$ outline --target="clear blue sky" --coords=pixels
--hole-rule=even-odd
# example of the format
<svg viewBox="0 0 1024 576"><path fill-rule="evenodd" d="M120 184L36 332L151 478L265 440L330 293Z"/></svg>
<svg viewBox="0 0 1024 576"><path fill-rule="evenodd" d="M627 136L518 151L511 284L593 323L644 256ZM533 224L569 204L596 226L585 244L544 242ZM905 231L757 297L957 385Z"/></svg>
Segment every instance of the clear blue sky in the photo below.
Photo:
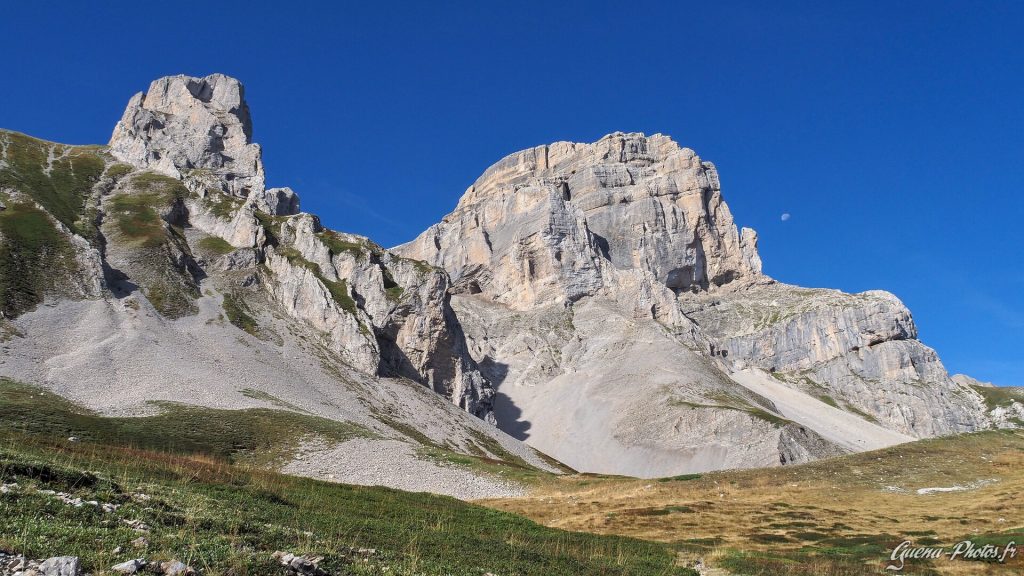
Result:
<svg viewBox="0 0 1024 576"><path fill-rule="evenodd" d="M0 101L0 126L72 144L105 142L129 97L160 75L226 73L245 82L271 185L290 185L300 193L304 206L333 228L365 234L386 246L408 240L449 211L465 189L489 164L518 149L558 140L592 141L615 130L666 133L718 165L726 198L739 224L758 229L766 272L785 282L855 291L882 288L898 294L913 310L924 342L938 349L949 369L1000 383L1024 385L1024 40L1024 3L1020 2L580 3L519 2L323 3L292 2L274 10L240 2L201 2L186 8L164 3L6 3L0 16L4 72Z"/></svg>

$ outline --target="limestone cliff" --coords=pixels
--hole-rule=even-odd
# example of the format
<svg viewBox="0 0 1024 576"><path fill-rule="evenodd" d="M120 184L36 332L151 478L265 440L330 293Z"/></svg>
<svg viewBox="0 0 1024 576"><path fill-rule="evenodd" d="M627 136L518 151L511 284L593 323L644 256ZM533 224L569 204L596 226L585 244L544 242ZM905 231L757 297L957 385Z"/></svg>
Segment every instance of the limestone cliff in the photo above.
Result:
<svg viewBox="0 0 1024 576"><path fill-rule="evenodd" d="M756 234L751 230L738 231L722 197L716 168L665 136L615 133L589 145L561 142L512 154L491 167L467 190L454 212L410 243L396 248L399 253L444 267L471 292L483 292L499 302L521 310L554 302L571 302L617 284L615 277L625 274L644 277L676 293L713 289L739 281L754 281L760 276L761 263L756 249Z"/></svg>
<svg viewBox="0 0 1024 576"><path fill-rule="evenodd" d="M581 469L652 476L711 468L798 462L837 451L862 450L929 436L985 429L1007 420L990 411L976 389L950 378L934 351L920 343L910 313L894 295L878 291L855 295L783 285L762 274L755 231L736 228L714 166L665 136L615 133L590 144L560 142L512 154L486 170L467 190L452 213L395 252L446 268L455 283L454 307L464 325L471 350L497 388L497 409L502 428ZM786 434L790 422L815 437Z"/></svg>
<svg viewBox="0 0 1024 576"><path fill-rule="evenodd" d="M251 118L240 81L217 73L203 78L176 76L157 79L146 91L131 98L106 147L73 147L47 143L16 134L2 132L3 158L0 168L0 202L11 206L0 220L1 264L22 267L31 286L0 284L4 318L15 318L49 298L102 298L141 294L160 316L174 320L196 315L207 292L223 293L226 318L248 332L270 341L282 338L257 318L262 301L269 299L271 316L299 322L319 335L326 353L351 368L375 376L407 378L432 389L475 416L493 423L491 386L468 353L461 327L449 304L447 275L441 270L391 254L365 238L327 230L314 215L300 213L298 196L289 188L266 189L260 145L253 143ZM14 254L22 240L4 232L7 221L13 230L24 230L27 219L47 229L44 246L34 246L31 262ZM56 273L56 281L44 278L47 265Z"/></svg>

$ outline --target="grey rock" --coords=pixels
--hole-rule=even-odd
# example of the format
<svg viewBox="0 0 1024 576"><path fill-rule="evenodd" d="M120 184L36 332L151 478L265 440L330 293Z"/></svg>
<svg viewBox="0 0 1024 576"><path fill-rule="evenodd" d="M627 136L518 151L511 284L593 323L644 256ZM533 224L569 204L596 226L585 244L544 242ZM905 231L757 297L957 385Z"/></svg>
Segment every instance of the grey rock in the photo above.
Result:
<svg viewBox="0 0 1024 576"><path fill-rule="evenodd" d="M78 557L68 556L62 556L60 557L53 557L46 560L40 564L39 569L41 576L78 576L80 572L79 560Z"/></svg>
<svg viewBox="0 0 1024 576"><path fill-rule="evenodd" d="M329 573L318 566L319 562L322 561L322 557L311 557L292 554L279 551L273 554L272 558L278 561L281 565L285 567L287 573L304 576L329 576Z"/></svg>
<svg viewBox="0 0 1024 576"><path fill-rule="evenodd" d="M299 196L290 188L285 187L281 188L272 188L265 191L265 200L268 213L275 215L286 216L298 214L300 211L300 206Z"/></svg>
<svg viewBox="0 0 1024 576"><path fill-rule="evenodd" d="M844 451L875 448L920 437L977 430L995 425L976 390L950 379L934 351L920 343L909 311L891 294L876 291L855 295L781 285L763 274L754 230L737 228L724 201L716 168L664 136L613 133L592 144L556 143L512 154L491 167L467 190L453 212L395 253L445 268L453 278L452 301L473 355L506 404L497 408L499 426L578 469L644 476L727 467L790 464ZM774 427L743 417L743 413L766 416ZM787 412L799 426L786 424Z"/></svg>
<svg viewBox="0 0 1024 576"><path fill-rule="evenodd" d="M160 572L166 576L185 576L194 575L195 571L187 565L177 560L173 560L169 561L163 562L159 565Z"/></svg>
<svg viewBox="0 0 1024 576"><path fill-rule="evenodd" d="M130 560L113 566L112 565L111 570L121 574L135 574L144 568L147 564L144 558Z"/></svg>
<svg viewBox="0 0 1024 576"><path fill-rule="evenodd" d="M180 178L193 172L209 172L225 193L244 198L253 195L263 197L265 179L260 146L251 142L252 130L251 119L241 83L220 73L202 78L181 75L162 78L152 82L147 92L136 94L130 101L109 142L110 150L114 157L135 167L149 169Z"/></svg>
<svg viewBox="0 0 1024 576"><path fill-rule="evenodd" d="M911 314L899 299L887 292L873 291L850 295L835 290L809 289L773 283L715 295L697 295L681 300L685 313L699 323L703 333L713 341L716 353L722 358L775 372L779 379L799 388L819 388L849 408L865 413L891 429L917 437L973 431L988 426L978 394L950 379L934 351L919 342Z"/></svg>
<svg viewBox="0 0 1024 576"><path fill-rule="evenodd" d="M716 168L664 136L614 133L590 145L560 142L512 154L488 169L466 192L453 213L409 243L395 248L399 254L446 268L456 281L472 277L478 290L495 300L518 309L575 300L621 282L616 271L651 276L650 280L676 292L715 289L739 280L757 280L761 274L755 234L750 229L741 236L722 197Z"/></svg>
<svg viewBox="0 0 1024 576"><path fill-rule="evenodd" d="M251 122L242 87L237 80L216 74L205 78L178 76L155 80L147 93L132 98L109 143L115 157L138 168L152 169L181 179L193 193L183 201L182 213L187 215L189 226L221 238L239 249L217 260L216 267L225 272L253 270L261 263L271 272L264 285L285 312L327 335L331 350L352 366L369 373L411 378L446 396L467 411L493 423L490 405L493 392L466 351L458 323L447 302L448 279L443 271L429 269L394 256L378 247L332 254L322 237L336 234L342 242L359 247L373 245L364 238L325 231L314 216L299 214L299 197L289 188L264 189L264 178L259 146L251 142ZM279 237L269 238L259 213L277 217L294 216L272 231ZM109 255L118 270L131 268L132 260L121 261L116 245ZM298 252L302 262L283 255Z"/></svg>
<svg viewBox="0 0 1024 576"><path fill-rule="evenodd" d="M468 352L459 323L449 304L450 281L444 271L396 256L363 237L325 230L314 215L300 214L286 220L275 232L281 245L266 248L266 265L273 274L268 286L275 299L291 316L301 319L329 336L331 348L351 364L371 373L409 378L447 397L468 412L490 422L494 421L492 409L493 389ZM337 301L341 290L346 292L339 297L351 302L347 307Z"/></svg>
<svg viewBox="0 0 1024 576"><path fill-rule="evenodd" d="M996 387L992 382L983 382L964 374L956 374L951 376L951 379L958 384L965 386Z"/></svg>
<svg viewBox="0 0 1024 576"><path fill-rule="evenodd" d="M238 249L222 256L215 263L216 268L222 271L243 270L254 268L259 264L259 256L255 250L251 249Z"/></svg>

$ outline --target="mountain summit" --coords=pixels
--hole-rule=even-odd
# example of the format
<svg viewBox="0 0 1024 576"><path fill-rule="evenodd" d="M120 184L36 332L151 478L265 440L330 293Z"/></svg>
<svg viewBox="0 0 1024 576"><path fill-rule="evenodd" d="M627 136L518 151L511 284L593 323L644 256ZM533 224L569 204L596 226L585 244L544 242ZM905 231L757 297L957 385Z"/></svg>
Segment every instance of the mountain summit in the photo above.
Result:
<svg viewBox="0 0 1024 576"><path fill-rule="evenodd" d="M707 469L797 462L835 453L881 447L915 438L971 431L1011 423L999 410L992 414L976 388L951 379L934 351L919 343L911 314L895 295L880 291L853 294L785 285L763 275L754 230L738 230L723 196L716 167L662 134L613 133L591 144L559 142L511 154L488 169L465 193L453 212L396 252L447 269L454 283L453 305L465 329L472 352L498 390L496 409L501 428L579 469L636 475L663 475Z"/></svg>

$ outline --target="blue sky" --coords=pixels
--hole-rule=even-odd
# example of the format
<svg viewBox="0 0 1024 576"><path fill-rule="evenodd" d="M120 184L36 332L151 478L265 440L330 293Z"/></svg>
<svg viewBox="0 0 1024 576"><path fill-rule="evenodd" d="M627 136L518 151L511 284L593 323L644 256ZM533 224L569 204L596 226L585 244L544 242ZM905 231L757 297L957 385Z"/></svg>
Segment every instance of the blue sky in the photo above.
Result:
<svg viewBox="0 0 1024 576"><path fill-rule="evenodd" d="M5 66L0 101L0 126L71 144L105 142L129 97L163 74L224 72L245 82L271 185L290 185L300 193L304 206L333 228L365 234L388 246L408 240L449 211L469 184L490 164L518 149L558 140L592 141L613 130L667 133L719 167L725 196L739 224L758 229L766 272L785 282L855 291L884 288L900 296L913 311L924 342L936 348L950 370L1005 384L1024 384L1024 251L1021 247L1024 195L1024 3L1016 2L561 3L524 2L355 3L290 3L277 10L238 1L172 6L166 3L6 3L0 21Z"/></svg>

